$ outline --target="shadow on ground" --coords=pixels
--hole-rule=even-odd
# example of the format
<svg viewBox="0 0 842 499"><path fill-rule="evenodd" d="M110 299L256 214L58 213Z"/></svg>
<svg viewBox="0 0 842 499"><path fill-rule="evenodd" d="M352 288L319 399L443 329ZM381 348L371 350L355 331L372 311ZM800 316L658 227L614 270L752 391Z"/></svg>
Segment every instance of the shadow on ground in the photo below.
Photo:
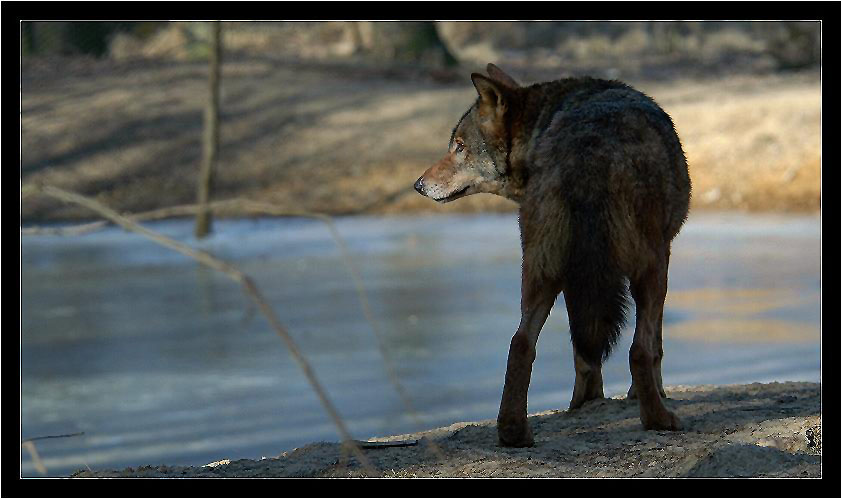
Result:
<svg viewBox="0 0 842 499"><path fill-rule="evenodd" d="M821 446L812 435L820 434L821 417L820 408L821 387L817 384L788 382L717 387L674 387L666 389L670 398L667 403L684 421L686 430L678 432L644 431L640 423L637 402L624 399L606 399L589 402L576 411L553 411L534 415L529 418L535 434L536 445L525 450L498 447L494 421L463 423L414 434L372 439L379 442L418 442L414 445L364 450L374 470L366 470L337 443L316 443L284 453L276 459L222 461L203 467L144 467L120 471L80 472L74 476L242 477L252 476L313 477L334 476L450 477L821 477Z"/></svg>

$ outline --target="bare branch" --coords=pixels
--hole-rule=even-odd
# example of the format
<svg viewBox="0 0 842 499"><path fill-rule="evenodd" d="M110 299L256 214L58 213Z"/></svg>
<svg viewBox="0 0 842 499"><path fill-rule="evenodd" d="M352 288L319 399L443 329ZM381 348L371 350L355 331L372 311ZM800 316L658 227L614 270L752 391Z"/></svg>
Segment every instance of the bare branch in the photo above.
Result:
<svg viewBox="0 0 842 499"><path fill-rule="evenodd" d="M371 328L383 359L387 376L413 421L420 427L422 423L407 391L399 380L390 355L387 350L385 342L372 312L362 280L350 256L347 246L338 231L331 217L327 215L304 211L292 211L267 203L238 198L207 203L207 208L215 215L224 213L241 215L247 213L285 217L295 217L315 219L325 224L338 248L355 287L363 314ZM106 220L60 228L45 228L37 227L21 229L21 235L61 235L66 236L86 234L104 228L107 224ZM179 205L154 210L133 215L124 215L129 219L136 221L146 221L194 215L202 210L202 205ZM430 441L429 449L440 458L445 458L440 449L434 442Z"/></svg>
<svg viewBox="0 0 842 499"><path fill-rule="evenodd" d="M366 449L378 449L398 447L408 447L417 445L419 441L417 440L404 440L400 441L380 442L358 441L357 440L357 444Z"/></svg>
<svg viewBox="0 0 842 499"><path fill-rule="evenodd" d="M52 435L35 437L29 438L22 440L22 445L25 443L35 441L47 439L64 438L79 436L84 435L84 432L78 432L78 433L59 435Z"/></svg>
<svg viewBox="0 0 842 499"><path fill-rule="evenodd" d="M92 199L48 185L35 187L44 194L57 199L83 206L99 214L129 231L138 233L159 244L191 258L228 276L235 281L241 284L246 295L254 301L267 319L270 325L285 343L292 357L296 361L319 398L322 405L338 429L344 444L353 452L367 471L373 474L374 470L362 451L352 438L343 421L332 404L310 365L286 329L281 323L271 306L266 301L251 278L233 266L207 253L190 247L146 228L126 217Z"/></svg>

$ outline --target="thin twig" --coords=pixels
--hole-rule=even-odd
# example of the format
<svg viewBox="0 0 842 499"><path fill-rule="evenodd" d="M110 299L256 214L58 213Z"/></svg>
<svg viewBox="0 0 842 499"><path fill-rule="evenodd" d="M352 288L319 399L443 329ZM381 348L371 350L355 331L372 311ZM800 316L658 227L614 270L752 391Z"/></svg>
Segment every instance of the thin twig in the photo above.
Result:
<svg viewBox="0 0 842 499"><path fill-rule="evenodd" d="M348 248L335 225L332 218L326 215L304 212L287 212L269 204L245 200L241 200L243 207L264 213L276 215L306 217L318 219L325 223L339 249L342 258L345 263L356 290L364 316L371 327L386 370L386 374L413 421L420 427L422 423L412 403L409 395L398 377L382 335L372 312L362 280L350 256ZM431 440L429 447L440 459L444 459L443 451Z"/></svg>
<svg viewBox="0 0 842 499"><path fill-rule="evenodd" d="M422 426L421 421L404 386L399 380L383 337L371 311L366 292L361 279L352 262L348 250L331 220L328 225L336 241L355 286L365 318L369 322L383 360L387 375L411 417L417 426ZM444 455L438 445L430 441L429 449L443 461Z"/></svg>
<svg viewBox="0 0 842 499"><path fill-rule="evenodd" d="M291 211L269 204L238 198L211 202L206 206L216 215L227 212L243 214L241 212L258 213L282 217L297 217L317 219L329 225L333 222L331 217L322 214L304 211ZM56 235L73 236L86 234L100 230L108 226L109 220L100 220L94 222L62 227L31 227L21 228L21 235L27 236L36 235ZM124 214L123 216L136 222L158 220L186 216L193 216L203 209L200 205L194 204L190 205L179 205L157 209L136 214ZM23 189L30 195L36 187L27 184Z"/></svg>
<svg viewBox="0 0 842 499"><path fill-rule="evenodd" d="M404 440L400 441L380 442L358 441L357 442L358 445L365 449L378 449L398 447L407 447L414 446L418 444L418 440Z"/></svg>
<svg viewBox="0 0 842 499"><path fill-rule="evenodd" d="M242 286L244 291L257 305L268 321L270 325L286 344L288 350L301 369L320 400L324 408L338 429L344 444L353 452L367 470L373 474L374 470L363 452L353 440L342 419L332 404L310 365L292 338L250 277L228 263L216 258L205 252L195 249L148 229L94 200L68 191L47 185L36 187L44 194L57 199L86 207L126 229L140 234L157 243L191 258L228 276Z"/></svg>
<svg viewBox="0 0 842 499"><path fill-rule="evenodd" d="M99 221L95 222L65 227L33 227L21 228L21 235L48 235L73 236L86 234L103 228L109 224L105 221Z"/></svg>
<svg viewBox="0 0 842 499"><path fill-rule="evenodd" d="M84 432L78 432L78 433L58 435L52 435L35 437L29 438L22 440L22 444L29 442L47 439L64 438L79 436L84 435Z"/></svg>

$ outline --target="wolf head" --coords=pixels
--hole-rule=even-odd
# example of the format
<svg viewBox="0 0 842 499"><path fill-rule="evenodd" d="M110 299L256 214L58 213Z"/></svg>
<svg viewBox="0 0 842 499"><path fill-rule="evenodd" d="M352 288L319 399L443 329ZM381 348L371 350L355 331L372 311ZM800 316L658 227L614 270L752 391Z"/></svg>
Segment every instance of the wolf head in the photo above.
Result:
<svg viewBox="0 0 842 499"><path fill-rule="evenodd" d="M491 193L514 199L515 195L508 183L511 166L509 160L511 143L506 124L511 112L511 105L517 97L520 86L516 81L494 65L490 63L487 68L488 76L473 72L471 79L478 93L475 103L465 112L452 132L447 154L423 174L415 183L414 187L421 194L441 203L446 203L474 193Z"/></svg>

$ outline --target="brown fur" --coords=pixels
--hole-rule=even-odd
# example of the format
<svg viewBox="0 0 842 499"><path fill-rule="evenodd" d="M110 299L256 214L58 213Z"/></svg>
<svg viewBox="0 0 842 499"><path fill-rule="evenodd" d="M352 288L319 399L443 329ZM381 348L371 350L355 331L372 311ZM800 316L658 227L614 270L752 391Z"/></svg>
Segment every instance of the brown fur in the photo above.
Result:
<svg viewBox="0 0 842 499"><path fill-rule="evenodd" d="M479 97L454 130L447 155L417 180L416 190L443 203L481 191L504 196L519 203L523 261L521 322L511 342L505 383L498 420L498 432L501 445L526 447L535 441L526 419L527 394L538 335L558 294L563 291L570 319L576 377L571 409L603 396L601 366L622 328L629 289L637 307L635 334L629 358L633 382L628 397L639 399L642 425L650 429L679 429L679 419L663 405L664 390L661 378L663 305L666 293L670 244L687 217L691 187L685 157L669 116L648 97L621 82L584 78L572 78L523 87L495 66L489 64L488 75L471 75Z"/></svg>

